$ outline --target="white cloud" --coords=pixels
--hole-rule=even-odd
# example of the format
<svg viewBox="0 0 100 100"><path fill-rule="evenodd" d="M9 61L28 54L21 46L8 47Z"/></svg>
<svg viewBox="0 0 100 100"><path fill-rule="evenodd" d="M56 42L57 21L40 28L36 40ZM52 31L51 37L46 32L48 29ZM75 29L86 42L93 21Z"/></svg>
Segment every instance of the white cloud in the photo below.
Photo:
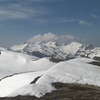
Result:
<svg viewBox="0 0 100 100"><path fill-rule="evenodd" d="M17 4L10 4L6 6L1 6L0 9L0 19L27 19L28 17L28 19L33 17L45 15L46 14L45 11L39 8L26 6L25 5Z"/></svg>
<svg viewBox="0 0 100 100"><path fill-rule="evenodd" d="M53 41L57 39L58 37L54 34L50 32L48 33L44 33L46 34L40 35L40 34L35 36L28 41L32 42L38 42L45 41L43 42Z"/></svg>
<svg viewBox="0 0 100 100"><path fill-rule="evenodd" d="M77 23L81 25L85 25L92 26L93 24L85 21L85 20L80 19L76 18L72 19L64 18L56 18L52 20L51 21L51 22L58 23Z"/></svg>
<svg viewBox="0 0 100 100"><path fill-rule="evenodd" d="M90 26L94 24L90 23L89 23L83 20L79 20L79 24L82 25L89 25Z"/></svg>
<svg viewBox="0 0 100 100"><path fill-rule="evenodd" d="M58 23L67 23L70 22L68 23L75 22L75 21L76 20L72 19L60 18L57 18L53 20L53 22Z"/></svg>
<svg viewBox="0 0 100 100"><path fill-rule="evenodd" d="M91 17L96 19L100 17L99 16L95 14L91 13L90 15Z"/></svg>
<svg viewBox="0 0 100 100"><path fill-rule="evenodd" d="M50 22L50 20L38 18L34 19L36 18L32 19L33 23L38 24L45 24Z"/></svg>
<svg viewBox="0 0 100 100"><path fill-rule="evenodd" d="M67 43L75 41L77 38L76 38L72 35L57 35L50 32L48 33L44 33L46 34L40 35L40 34L35 36L29 40L27 41L29 42L33 42L34 43L43 41L46 42L53 41L61 43Z"/></svg>

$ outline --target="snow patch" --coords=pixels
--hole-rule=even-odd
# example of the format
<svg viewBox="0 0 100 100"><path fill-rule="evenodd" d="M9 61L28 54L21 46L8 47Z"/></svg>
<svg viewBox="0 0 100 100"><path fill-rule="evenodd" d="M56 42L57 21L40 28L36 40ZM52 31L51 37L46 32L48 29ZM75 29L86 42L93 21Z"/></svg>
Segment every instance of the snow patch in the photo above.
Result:
<svg viewBox="0 0 100 100"><path fill-rule="evenodd" d="M33 72L21 74L10 76L12 77L8 77L0 81L0 97L4 97L9 95L9 94L22 87L29 84L37 77L43 75L44 72L42 71L40 72Z"/></svg>

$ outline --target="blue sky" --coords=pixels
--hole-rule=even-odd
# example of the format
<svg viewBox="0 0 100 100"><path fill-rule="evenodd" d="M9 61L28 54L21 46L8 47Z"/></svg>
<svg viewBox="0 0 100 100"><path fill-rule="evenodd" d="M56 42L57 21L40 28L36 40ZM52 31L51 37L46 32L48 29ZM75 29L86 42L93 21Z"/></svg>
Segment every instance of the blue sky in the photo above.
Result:
<svg viewBox="0 0 100 100"><path fill-rule="evenodd" d="M61 37L61 35L70 37L71 36L75 39L73 40L83 43L92 44L96 46L100 46L100 4L100 0L0 0L0 46L7 47L9 47L13 45L22 43L26 41L30 38L39 35L44 36L45 32L47 34L50 32L55 35Z"/></svg>

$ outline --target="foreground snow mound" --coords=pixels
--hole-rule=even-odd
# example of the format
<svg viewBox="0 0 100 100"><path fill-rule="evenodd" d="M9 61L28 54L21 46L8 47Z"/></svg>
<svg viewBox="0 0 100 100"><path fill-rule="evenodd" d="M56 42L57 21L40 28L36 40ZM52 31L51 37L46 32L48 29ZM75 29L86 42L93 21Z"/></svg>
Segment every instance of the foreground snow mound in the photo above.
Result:
<svg viewBox="0 0 100 100"><path fill-rule="evenodd" d="M17 90L11 93L9 96L26 95L33 95L37 97L40 97L47 93L52 91L56 89L52 86L52 83L56 82L65 83L73 83L90 84L100 86L100 67L93 65L87 63L89 63L94 60L83 58L78 58L76 59L71 60L67 61L64 61L57 64L52 67L48 70L39 78L35 84L29 84L20 88Z"/></svg>
<svg viewBox="0 0 100 100"><path fill-rule="evenodd" d="M23 87L18 89L18 90L14 92L7 96L10 97L14 97L20 95L24 96L27 95L33 96L34 94L34 96L39 98L43 96L47 93L54 91L56 89L54 87L48 84L49 85L42 84L44 85L40 84L28 84L30 85L23 86Z"/></svg>
<svg viewBox="0 0 100 100"><path fill-rule="evenodd" d="M50 84L54 82L69 83L79 83L86 84L84 83L91 84L92 84L100 86L100 67L88 64L88 63L92 61L91 59L82 58L79 58L75 59L68 61L61 62L55 65L44 74L37 82L38 83L46 84Z"/></svg>
<svg viewBox="0 0 100 100"><path fill-rule="evenodd" d="M0 53L0 79L1 79L9 75L11 75L17 73L27 72L32 71L43 71L48 69L54 65L54 63L49 61L50 60L46 58L42 58L40 59L34 56L30 56L25 54L20 53L16 53L5 50L4 51L0 51L1 55Z"/></svg>
<svg viewBox="0 0 100 100"><path fill-rule="evenodd" d="M20 74L16 75L10 76L0 81L0 97L3 97L8 96L8 95L21 87L31 83L36 77L40 76L45 72L42 71L40 72L32 72Z"/></svg>

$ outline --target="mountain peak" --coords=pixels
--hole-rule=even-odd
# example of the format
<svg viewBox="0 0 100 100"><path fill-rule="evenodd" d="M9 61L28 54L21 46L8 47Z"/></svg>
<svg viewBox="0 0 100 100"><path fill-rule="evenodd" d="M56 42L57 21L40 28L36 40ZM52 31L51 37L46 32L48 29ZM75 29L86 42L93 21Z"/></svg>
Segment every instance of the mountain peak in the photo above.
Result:
<svg viewBox="0 0 100 100"><path fill-rule="evenodd" d="M56 42L52 41L48 42L47 41L46 45L54 47L55 47L60 45Z"/></svg>
<svg viewBox="0 0 100 100"><path fill-rule="evenodd" d="M82 44L77 42L73 42L68 45L80 45L81 47Z"/></svg>

